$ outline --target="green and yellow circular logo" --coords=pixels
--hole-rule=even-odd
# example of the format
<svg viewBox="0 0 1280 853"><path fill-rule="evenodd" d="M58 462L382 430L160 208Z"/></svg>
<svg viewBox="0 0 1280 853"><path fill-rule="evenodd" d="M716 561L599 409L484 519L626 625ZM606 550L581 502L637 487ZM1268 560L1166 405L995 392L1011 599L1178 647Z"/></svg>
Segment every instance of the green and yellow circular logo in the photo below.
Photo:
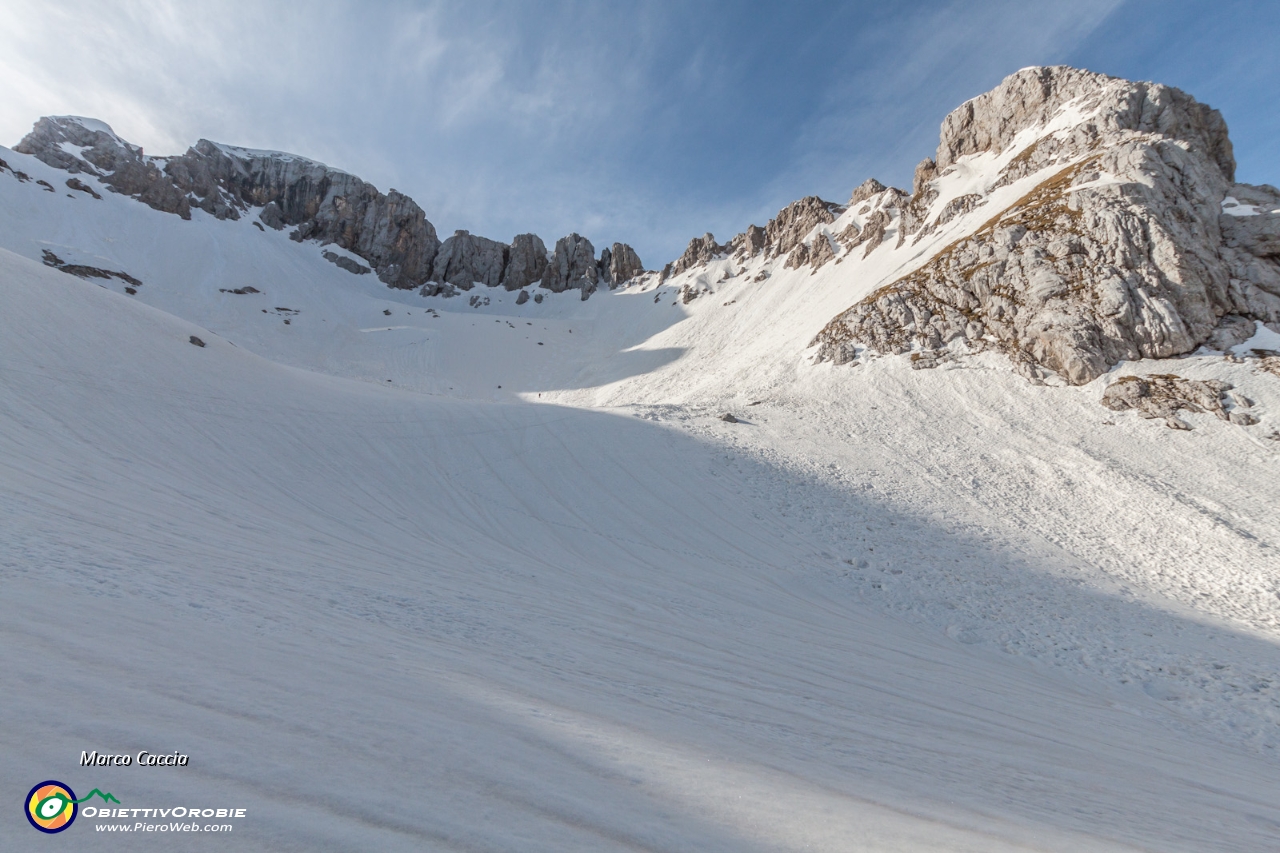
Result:
<svg viewBox="0 0 1280 853"><path fill-rule="evenodd" d="M28 820L34 828L46 833L56 833L67 829L74 821L78 813L78 807L74 793L66 784L53 780L49 780L38 784L31 789L26 799L26 814Z"/></svg>

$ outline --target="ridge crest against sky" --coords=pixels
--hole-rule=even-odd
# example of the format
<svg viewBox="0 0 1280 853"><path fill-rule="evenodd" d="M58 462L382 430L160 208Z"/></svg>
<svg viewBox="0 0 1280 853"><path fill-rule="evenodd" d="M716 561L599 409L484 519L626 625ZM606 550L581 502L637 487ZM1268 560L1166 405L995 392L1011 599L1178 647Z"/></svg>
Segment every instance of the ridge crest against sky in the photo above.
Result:
<svg viewBox="0 0 1280 853"><path fill-rule="evenodd" d="M1229 124L1242 182L1280 183L1280 4L1076 0L1045 5L1007 2L743 5L736 3L313 3L299 9L245 2L71 2L31 4L5 0L0 38L0 144L15 145L41 115L74 114L98 117L151 154L179 154L200 138L305 155L414 197L443 235L460 228L503 241L530 230L550 241L575 230L599 245L628 241L652 269L680 254L689 239L709 230L724 239L807 193L841 201L868 176L908 187L913 166L936 148L939 122L951 109L1027 65L1063 64L1176 86L1220 110Z"/></svg>

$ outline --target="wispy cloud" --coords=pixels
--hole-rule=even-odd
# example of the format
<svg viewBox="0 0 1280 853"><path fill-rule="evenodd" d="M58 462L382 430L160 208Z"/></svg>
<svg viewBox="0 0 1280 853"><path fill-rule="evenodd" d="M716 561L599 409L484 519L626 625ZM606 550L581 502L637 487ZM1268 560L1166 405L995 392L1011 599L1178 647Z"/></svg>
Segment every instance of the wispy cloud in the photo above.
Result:
<svg viewBox="0 0 1280 853"><path fill-rule="evenodd" d="M0 33L0 138L12 145L40 114L71 113L98 116L153 153L177 153L200 137L304 154L414 195L442 231L463 228L502 239L530 229L550 239L576 229L598 244L627 240L654 266L679 253L689 238L710 229L723 238L810 191L839 199L868 175L905 183L915 162L934 151L938 123L948 110L1020 67L1068 60L1114 12L1120 0L1027 4L1004 0L934 3L767 4L656 2L357 2L264 3L241 0L72 0L54 3L9 3Z"/></svg>

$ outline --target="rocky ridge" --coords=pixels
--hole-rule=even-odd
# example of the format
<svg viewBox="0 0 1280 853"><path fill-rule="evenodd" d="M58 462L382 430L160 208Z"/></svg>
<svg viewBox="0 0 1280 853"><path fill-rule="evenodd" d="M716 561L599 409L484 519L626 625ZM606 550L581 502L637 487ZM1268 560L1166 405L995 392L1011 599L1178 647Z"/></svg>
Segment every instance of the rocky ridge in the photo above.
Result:
<svg viewBox="0 0 1280 853"><path fill-rule="evenodd" d="M1169 357L1189 353L1213 338L1221 347L1225 329L1253 330L1255 321L1280 323L1280 191L1235 183L1230 140L1220 114L1177 89L1058 67L1023 69L989 92L964 104L945 119L937 154L917 167L912 194L896 204L897 245L919 242L952 220L987 204L994 191L1034 175L1039 179L1009 206L983 214L977 228L945 246L912 272L881 287L832 320L816 337L817 361L850 362L862 351L934 354L957 341L967 352L993 348L1006 352L1025 375L1036 380L1052 372L1073 384L1087 383L1124 359ZM983 190L938 203L948 175L963 158L1007 160Z"/></svg>
<svg viewBox="0 0 1280 853"><path fill-rule="evenodd" d="M785 207L763 227L754 225L722 244L710 233L691 240L683 255L664 267L658 285L677 278L678 300L687 303L746 271L759 283L783 270L816 272L850 259L844 275L866 295L828 322L812 340L815 362L849 363L870 354L910 354L912 366L924 368L985 350L1001 351L1032 382L1055 376L1074 385L1091 381L1122 360L1178 356L1204 346L1226 351L1250 338L1259 323L1280 325L1280 190L1236 183L1231 145L1222 116L1180 90L1063 67L1026 68L953 111L943 122L937 152L916 167L910 193L868 179L842 205L810 195ZM424 295L450 295L482 285L521 292L517 304L529 301L528 287L589 297L602 282L612 288L641 276L644 268L632 247L617 242L597 255L591 241L575 233L558 240L550 251L536 234L521 234L508 244L460 231L442 242L417 204L393 190L386 194L353 176L292 155L235 148L202 140L180 157L149 158L98 121L63 117L42 119L16 149L73 174L68 189L97 194L78 174L165 211L189 218L193 207L228 220L256 212L259 226L292 230L291 238L338 245L370 266L334 252L324 256L352 273L374 272L392 287L419 288Z"/></svg>
<svg viewBox="0 0 1280 853"><path fill-rule="evenodd" d="M1089 382L1122 360L1182 356L1206 344L1222 351L1249 339L1258 323L1280 324L1280 190L1235 183L1235 162L1222 115L1178 89L1063 67L1026 68L953 111L943 122L938 150L917 166L910 193L870 180L858 187L844 206L809 196L783 208L763 229L754 225L721 246L710 233L692 241L684 254L664 269L664 279L703 268L721 258L761 258L757 281L770 275L772 258L784 269L817 269L849 258L863 260L884 246L920 255L894 276L831 320L812 341L816 362L850 363L865 354L911 354L913 367L925 367L987 349L1004 352L1024 376L1038 382L1054 374L1072 385ZM882 273L856 265L848 272L853 281ZM685 301L705 291L705 285L684 283Z"/></svg>
<svg viewBox="0 0 1280 853"><path fill-rule="evenodd" d="M518 290L535 285L557 292L580 287L585 299L602 279L613 287L645 271L632 247L617 242L597 260L590 242L574 234L557 243L557 254L549 256L541 239L531 234L518 235L510 245L460 231L441 243L434 226L411 198L393 189L385 193L353 175L295 155L240 148L202 140L177 157L152 157L116 135L107 124L93 119L64 116L42 118L14 149L74 175L90 176L109 191L131 196L157 210L190 219L194 208L221 219L237 220L256 211L259 223L277 230L291 228L291 239L334 244L364 260L387 286L446 295L480 285ZM368 270L357 262L333 252L332 262L356 274ZM67 182L70 188L97 195L89 185L74 177ZM566 241L566 257L560 258L560 245Z"/></svg>

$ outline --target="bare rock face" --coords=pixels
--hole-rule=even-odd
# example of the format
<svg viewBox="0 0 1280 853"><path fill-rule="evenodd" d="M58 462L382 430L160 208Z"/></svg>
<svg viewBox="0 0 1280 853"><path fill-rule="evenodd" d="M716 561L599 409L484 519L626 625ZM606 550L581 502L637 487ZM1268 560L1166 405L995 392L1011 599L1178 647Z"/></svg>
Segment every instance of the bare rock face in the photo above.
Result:
<svg viewBox="0 0 1280 853"><path fill-rule="evenodd" d="M92 175L113 191L134 197L155 209L189 219L193 206L221 219L237 219L252 207L264 208L259 218L270 227L294 227L293 238L336 244L368 261L384 282L395 287L415 287L428 279L439 244L434 227L413 200L393 190L385 194L355 176L294 155L236 148L202 140L180 157L145 157L141 148L123 141L101 122L73 117L45 117L15 148L59 169Z"/></svg>
<svg viewBox="0 0 1280 853"><path fill-rule="evenodd" d="M625 282L644 272L644 267L638 255L630 245L616 242L610 247L602 251L599 263L600 278L613 287Z"/></svg>
<svg viewBox="0 0 1280 853"><path fill-rule="evenodd" d="M847 206L851 208L863 202L884 191L887 187L877 180L873 178L869 178L856 188L852 194Z"/></svg>
<svg viewBox="0 0 1280 853"><path fill-rule="evenodd" d="M596 263L594 248L590 241L574 233L558 240L553 255L548 264L542 279L541 287L556 293L571 289L579 289L588 294L595 290L600 277Z"/></svg>
<svg viewBox="0 0 1280 853"><path fill-rule="evenodd" d="M547 251L544 243L535 233L516 235L509 249L507 265L502 277L502 286L509 291L517 291L541 281L546 271L548 263Z"/></svg>
<svg viewBox="0 0 1280 853"><path fill-rule="evenodd" d="M849 251L860 245L865 246L862 254L864 258L881 245L885 237L886 230L891 221L891 217L885 209L878 209L873 212L866 222L863 228L855 235L847 235L847 242L842 241Z"/></svg>
<svg viewBox="0 0 1280 853"><path fill-rule="evenodd" d="M436 281L449 283L462 290L469 290L477 283L490 287L496 286L500 283L508 261L509 247L502 243L473 235L464 230L459 230L442 244L433 263L431 278Z"/></svg>
<svg viewBox="0 0 1280 853"><path fill-rule="evenodd" d="M185 193L162 173L163 159L145 157L141 148L122 140L105 124L96 120L67 116L39 118L32 130L13 150L32 155L48 165L74 174L83 173L97 177L112 190L135 197L156 209L190 218L190 202Z"/></svg>
<svg viewBox="0 0 1280 853"><path fill-rule="evenodd" d="M1012 204L991 212L977 229L940 250L913 272L881 288L830 322L816 338L817 360L850 361L858 345L889 353L938 349L961 339L971 351L992 347L1005 351L1030 379L1050 369L1075 384L1091 381L1122 359L1167 357L1192 351L1212 335L1225 315L1280 321L1280 214L1280 193L1232 183L1234 166L1225 126L1219 114L1174 88L1126 81L1068 68L1037 68L1017 72L993 91L963 105L945 120L937 158L918 167L911 197L899 208L899 246L912 233L917 238L988 203L985 194L1035 174L1042 177ZM982 152L1004 153L1020 131L1042 126L1053 118L1059 123L1018 152L986 189L937 205L937 184L959 157ZM1223 205L1234 194L1254 201ZM858 237L869 241L870 220Z"/></svg>
<svg viewBox="0 0 1280 853"><path fill-rule="evenodd" d="M1218 111L1199 103L1183 91L1158 84L1127 81L1065 66L1026 68L1008 77L996 89L972 99L953 111L943 122L936 160L938 170L944 170L962 156L986 151L995 152L1006 150L1019 130L1047 123L1063 107L1074 100L1077 111L1085 117L1066 142L1074 146L1129 131L1185 141L1203 158L1216 166L1229 182L1234 178L1235 163L1225 123Z"/></svg>
<svg viewBox="0 0 1280 853"><path fill-rule="evenodd" d="M831 202L825 201L816 196L809 196L794 202L781 210L765 227L765 249L770 257L786 256L802 243L816 225L832 223L844 208Z"/></svg>
<svg viewBox="0 0 1280 853"><path fill-rule="evenodd" d="M819 232L814 237L809 247L808 256L808 262L815 272L825 263L835 258L837 248L827 234Z"/></svg>
<svg viewBox="0 0 1280 853"><path fill-rule="evenodd" d="M701 237L692 239L682 256L673 263L664 268L662 278L665 279L706 263L725 252L727 247L719 245L712 234L708 232Z"/></svg>

